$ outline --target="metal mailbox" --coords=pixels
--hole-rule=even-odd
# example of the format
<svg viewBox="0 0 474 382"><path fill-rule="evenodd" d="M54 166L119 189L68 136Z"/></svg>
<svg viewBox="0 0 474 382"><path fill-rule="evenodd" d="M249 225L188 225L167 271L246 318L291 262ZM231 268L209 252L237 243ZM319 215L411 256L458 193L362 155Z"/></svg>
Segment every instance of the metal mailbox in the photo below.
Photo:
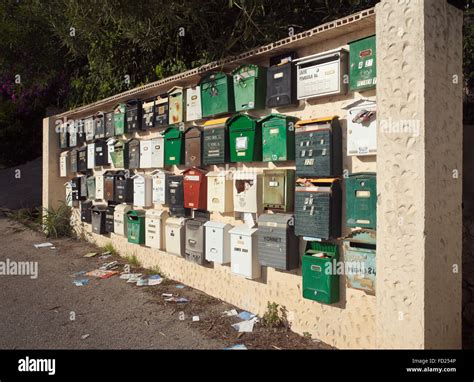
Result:
<svg viewBox="0 0 474 382"><path fill-rule="evenodd" d="M346 225L349 227L358 227L376 229L376 214L377 200L376 177L376 173L355 173L348 176L345 181L346 187L346 193L345 197L346 203Z"/></svg>
<svg viewBox="0 0 474 382"><path fill-rule="evenodd" d="M115 135L122 135L126 133L127 132L126 119L125 115L126 113L126 104L124 103L118 103L114 108L114 119Z"/></svg>
<svg viewBox="0 0 474 382"><path fill-rule="evenodd" d="M114 231L114 219L115 205L108 205L106 211L106 221L105 225L106 229L106 232L111 233L115 232Z"/></svg>
<svg viewBox="0 0 474 382"><path fill-rule="evenodd" d="M78 153L77 149L71 149L69 153L70 167L71 173L76 173L78 170Z"/></svg>
<svg viewBox="0 0 474 382"><path fill-rule="evenodd" d="M141 128L142 118L142 111L141 104L140 100L136 99L126 101L126 110L125 114L126 120L126 132L129 133L137 131Z"/></svg>
<svg viewBox="0 0 474 382"><path fill-rule="evenodd" d="M169 127L162 133L164 137L164 144L165 148L164 155L165 156L164 161L164 165L178 165L183 163L184 151L184 143L183 141L184 137L182 131L175 127Z"/></svg>
<svg viewBox="0 0 474 382"><path fill-rule="evenodd" d="M127 221L127 234L129 243L141 244L145 244L145 211L141 210L131 210L126 213Z"/></svg>
<svg viewBox="0 0 474 382"><path fill-rule="evenodd" d="M295 171L290 169L284 170L276 170L264 170L263 177L263 205L264 209L274 210L284 212L294 211L294 195Z"/></svg>
<svg viewBox="0 0 474 382"><path fill-rule="evenodd" d="M261 214L258 219L258 245L259 261L261 265L266 266L285 271L296 269L299 267L299 240L294 233L294 216L286 214Z"/></svg>
<svg viewBox="0 0 474 382"><path fill-rule="evenodd" d="M104 200L109 201L116 201L116 190L115 192L116 187L115 182L116 184L116 179L119 175L125 173L122 171L106 171L104 174Z"/></svg>
<svg viewBox="0 0 474 382"><path fill-rule="evenodd" d="M137 138L133 138L129 140L128 141L128 168L131 169L136 169L140 168L140 142Z"/></svg>
<svg viewBox="0 0 474 382"><path fill-rule="evenodd" d="M108 148L107 143L105 139L96 139L94 142L94 161L95 167L108 165Z"/></svg>
<svg viewBox="0 0 474 382"><path fill-rule="evenodd" d="M200 82L202 113L202 117L208 117L221 114L229 113L234 111L234 100L232 86L232 77L222 72L211 72L204 77Z"/></svg>
<svg viewBox="0 0 474 382"><path fill-rule="evenodd" d="M347 123L347 156L363 156L376 155L377 149L377 132L376 109L376 103L371 101L366 101L348 110Z"/></svg>
<svg viewBox="0 0 474 382"><path fill-rule="evenodd" d="M210 211L223 213L232 212L233 210L233 181L228 177L226 173L222 171L215 171L206 173L207 179L207 209Z"/></svg>
<svg viewBox="0 0 474 382"><path fill-rule="evenodd" d="M86 141L85 136L85 123L84 119L81 119L77 121L77 126L76 133L77 131L76 140L76 146L82 146L85 142Z"/></svg>
<svg viewBox="0 0 474 382"><path fill-rule="evenodd" d="M293 105L297 104L296 85L296 69L293 62L296 56L294 52L284 54L270 58L270 66L267 70L266 106L269 108L276 108L284 106Z"/></svg>
<svg viewBox="0 0 474 382"><path fill-rule="evenodd" d="M296 144L296 175L303 177L321 177L340 176L342 173L342 141L340 124L337 117L322 118L299 121L296 124L295 138Z"/></svg>
<svg viewBox="0 0 474 382"><path fill-rule="evenodd" d="M295 125L299 118L278 114L271 114L259 120L262 130L262 157L264 162L268 162L287 161L295 159Z"/></svg>
<svg viewBox="0 0 474 382"><path fill-rule="evenodd" d="M346 272L346 281L347 287L362 290L368 294L375 295L376 285L376 242L375 231L364 231L353 232L350 237L343 241L344 255L344 260Z"/></svg>
<svg viewBox="0 0 474 382"><path fill-rule="evenodd" d="M195 218L193 219L188 219L185 226L186 228L185 256L186 260L193 262L200 265L205 265L205 236L204 225L208 220L204 218Z"/></svg>
<svg viewBox="0 0 474 382"><path fill-rule="evenodd" d="M164 229L168 215L167 211L161 210L147 210L145 217L145 245L149 247L161 250L165 249L165 238Z"/></svg>
<svg viewBox="0 0 474 382"><path fill-rule="evenodd" d="M297 96L298 100L325 96L346 94L348 87L347 81L348 69L348 52L342 48L301 58L295 60L297 71Z"/></svg>
<svg viewBox="0 0 474 382"><path fill-rule="evenodd" d="M68 148L69 147L76 147L77 145L77 122L74 121L74 120L70 120L66 122L67 129L69 136Z"/></svg>
<svg viewBox="0 0 474 382"><path fill-rule="evenodd" d="M190 167L200 167L202 163L202 139L203 135L201 130L197 126L193 126L188 129L184 132L185 142L185 166Z"/></svg>
<svg viewBox="0 0 474 382"><path fill-rule="evenodd" d="M262 134L261 125L257 119L245 114L237 114L228 119L227 124L229 129L230 143L230 162L256 162L262 160Z"/></svg>
<svg viewBox="0 0 474 382"><path fill-rule="evenodd" d="M87 198L87 177L83 175L78 177L79 179L79 196L80 200L86 200Z"/></svg>
<svg viewBox="0 0 474 382"><path fill-rule="evenodd" d="M108 139L107 139L106 143L107 147L107 158L108 164L113 165L113 155L115 148L115 144L117 141L117 139L113 137L112 137Z"/></svg>
<svg viewBox="0 0 474 382"><path fill-rule="evenodd" d="M164 165L164 140L163 136L159 136L159 137L148 140L140 140L140 168L162 168Z"/></svg>
<svg viewBox="0 0 474 382"><path fill-rule="evenodd" d="M168 177L173 174L169 172L161 170L156 170L151 173L152 177L153 197L153 203L163 205L169 204L169 194L167 190L169 181Z"/></svg>
<svg viewBox="0 0 474 382"><path fill-rule="evenodd" d="M169 212L171 216L183 217L189 214L189 210L184 208L184 196L183 175L168 175L168 184L166 189L168 202L169 206Z"/></svg>
<svg viewBox="0 0 474 382"><path fill-rule="evenodd" d="M155 97L151 98L143 101L142 106L142 114L141 129L144 130L153 128L155 125Z"/></svg>
<svg viewBox="0 0 474 382"><path fill-rule="evenodd" d="M134 193L133 188L134 184L133 179L131 179L127 173L121 173L116 176L115 183L115 201L122 203L133 203L133 197Z"/></svg>
<svg viewBox="0 0 474 382"><path fill-rule="evenodd" d="M72 200L74 201L85 200L87 197L87 192L84 194L82 191L83 187L82 186L82 182L86 182L83 176L78 176L80 177L75 177L71 179L71 190Z"/></svg>
<svg viewBox="0 0 474 382"><path fill-rule="evenodd" d="M230 236L229 232L232 227L232 225L214 221L208 221L204 224L205 230L205 258L207 261L222 264L227 264L231 262L230 249Z"/></svg>
<svg viewBox="0 0 474 382"><path fill-rule="evenodd" d="M169 113L168 99L168 95L167 94L164 94L157 96L155 102L155 127L164 127L168 125Z"/></svg>
<svg viewBox="0 0 474 382"><path fill-rule="evenodd" d="M181 87L174 87L168 92L169 112L169 125L175 125L184 122L184 114L185 116L184 110L185 106L184 99L184 89Z"/></svg>
<svg viewBox="0 0 474 382"><path fill-rule="evenodd" d="M94 206L91 210L92 231L97 234L103 234L107 233L106 226L106 216L107 208L103 206Z"/></svg>
<svg viewBox="0 0 474 382"><path fill-rule="evenodd" d="M133 205L140 207L150 207L153 205L152 200L152 177L147 175L138 174L131 177L133 180Z"/></svg>
<svg viewBox="0 0 474 382"><path fill-rule="evenodd" d="M65 123L59 120L57 122L56 120L56 125L59 129L59 145L60 149L64 149L68 147L69 141L69 136L66 125Z"/></svg>
<svg viewBox="0 0 474 382"><path fill-rule="evenodd" d="M94 132L95 138L104 138L105 136L105 113L100 111L95 114L94 119Z"/></svg>
<svg viewBox="0 0 474 382"><path fill-rule="evenodd" d="M184 208L198 209L207 210L207 180L206 175L207 171L197 168L186 169L183 173L184 201Z"/></svg>
<svg viewBox="0 0 474 382"><path fill-rule="evenodd" d="M193 121L202 119L201 100L201 92L200 87L198 84L197 86L186 88L186 121Z"/></svg>
<svg viewBox="0 0 474 382"><path fill-rule="evenodd" d="M115 206L114 213L114 233L119 235L128 237L128 224L127 213L132 209L130 205L126 204L119 204Z"/></svg>
<svg viewBox="0 0 474 382"><path fill-rule="evenodd" d="M117 139L113 144L113 150L111 153L111 157L114 168L120 168L129 169L129 142L121 139Z"/></svg>
<svg viewBox="0 0 474 382"><path fill-rule="evenodd" d="M114 112L113 111L105 114L105 137L108 138L115 136L114 114Z"/></svg>
<svg viewBox="0 0 474 382"><path fill-rule="evenodd" d="M243 64L237 68L232 72L233 80L233 88L235 104L235 111L249 110L254 109L261 109L265 108L266 76L266 68L251 64Z"/></svg>
<svg viewBox="0 0 474 382"><path fill-rule="evenodd" d="M244 224L233 227L229 232L230 236L231 260L231 272L249 279L258 279L261 275L261 266L258 260L258 251L257 228L249 228Z"/></svg>
<svg viewBox="0 0 474 382"><path fill-rule="evenodd" d="M185 253L185 223L188 218L180 217L171 217L167 219L165 227L165 232L166 252L175 255L184 257Z"/></svg>
<svg viewBox="0 0 474 382"><path fill-rule="evenodd" d="M91 215L92 201L86 200L88 201L82 201L80 204L80 209L81 221L86 223L91 224Z"/></svg>
<svg viewBox="0 0 474 382"><path fill-rule="evenodd" d="M86 180L87 190L87 195L88 199L92 200L96 199L96 180L94 176L87 176Z"/></svg>
<svg viewBox="0 0 474 382"><path fill-rule="evenodd" d="M227 163L229 160L229 151L228 147L229 141L228 129L226 123L229 118L222 118L206 121L203 125L204 130L203 133L203 161L204 165L221 164Z"/></svg>
<svg viewBox="0 0 474 382"><path fill-rule="evenodd" d="M102 175L96 175L95 178L95 198L98 200L105 200L104 178L104 176Z"/></svg>
<svg viewBox="0 0 474 382"><path fill-rule="evenodd" d="M339 237L341 233L341 192L339 179L299 179L295 191L295 231L296 235L300 236L324 239L335 238Z"/></svg>
<svg viewBox="0 0 474 382"><path fill-rule="evenodd" d="M339 301L339 276L335 268L335 263L339 261L338 246L334 244L309 241L305 252L302 258L302 293L304 298L327 304L332 304Z"/></svg>
<svg viewBox="0 0 474 382"><path fill-rule="evenodd" d="M94 119L92 115L84 120L85 138L86 141L90 141L94 140L95 136L93 135L95 134Z"/></svg>
<svg viewBox="0 0 474 382"><path fill-rule="evenodd" d="M72 188L71 181L69 181L64 184L65 188L65 204L70 207L73 207Z"/></svg>
<svg viewBox="0 0 474 382"><path fill-rule="evenodd" d="M87 144L87 169L94 169L95 165L95 143L93 142Z"/></svg>
<svg viewBox="0 0 474 382"><path fill-rule="evenodd" d="M77 150L77 171L79 172L83 172L87 171L88 165L88 148L87 146L83 146Z"/></svg>
<svg viewBox="0 0 474 382"><path fill-rule="evenodd" d="M368 37L353 41L349 43L350 51L350 75L349 86L351 91L360 91L374 88L376 85L376 36L374 35Z"/></svg>
<svg viewBox="0 0 474 382"><path fill-rule="evenodd" d="M60 154L59 162L60 166L60 177L67 177L69 172L70 167L71 169L70 159L70 155L69 151L65 151Z"/></svg>
<svg viewBox="0 0 474 382"><path fill-rule="evenodd" d="M235 172L233 177L234 187L234 195L233 200L234 208L234 212L258 213L262 211L262 175L254 172L238 171Z"/></svg>

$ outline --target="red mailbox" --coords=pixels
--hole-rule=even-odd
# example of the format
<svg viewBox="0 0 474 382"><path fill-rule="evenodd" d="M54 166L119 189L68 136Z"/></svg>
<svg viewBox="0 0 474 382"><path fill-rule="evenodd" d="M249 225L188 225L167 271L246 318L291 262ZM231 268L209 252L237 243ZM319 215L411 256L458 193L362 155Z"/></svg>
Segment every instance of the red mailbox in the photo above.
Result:
<svg viewBox="0 0 474 382"><path fill-rule="evenodd" d="M184 202L185 208L199 209L206 210L207 208L207 180L206 173L208 171L194 167L183 172L184 180L183 178L184 196Z"/></svg>

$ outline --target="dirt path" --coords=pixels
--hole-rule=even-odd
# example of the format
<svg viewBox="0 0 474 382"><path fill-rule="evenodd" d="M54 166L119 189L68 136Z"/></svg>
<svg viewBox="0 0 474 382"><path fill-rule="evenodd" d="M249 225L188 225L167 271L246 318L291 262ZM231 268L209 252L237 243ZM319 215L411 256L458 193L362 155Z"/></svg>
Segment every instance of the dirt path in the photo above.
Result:
<svg viewBox="0 0 474 382"><path fill-rule="evenodd" d="M162 285L150 287L138 287L127 283L116 276L105 280L90 278L89 285L78 287L73 284L74 272L95 270L100 264L114 259L84 258L85 253L100 250L91 244L73 239L46 240L42 235L6 218L0 218L0 261L38 261L38 276L35 280L27 276L0 275L0 349L149 349L153 348L194 349L202 348L221 349L234 344L244 344L249 348L329 348L325 344L308 339L286 330L273 331L263 328L256 328L255 332L242 334L231 328L231 324L240 321L234 317L221 317L221 312L234 307L191 288L178 289L175 282L169 281ZM166 303L160 295L164 292L188 298L190 303L178 306L174 303ZM58 248L54 251L48 248L36 249L33 244L51 241ZM193 315L199 315L200 322L192 322Z"/></svg>

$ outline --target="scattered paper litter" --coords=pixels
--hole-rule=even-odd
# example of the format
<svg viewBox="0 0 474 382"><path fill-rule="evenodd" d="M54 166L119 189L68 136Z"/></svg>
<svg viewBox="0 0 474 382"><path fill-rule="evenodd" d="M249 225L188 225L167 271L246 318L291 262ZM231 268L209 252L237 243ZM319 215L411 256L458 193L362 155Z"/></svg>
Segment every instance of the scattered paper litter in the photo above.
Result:
<svg viewBox="0 0 474 382"><path fill-rule="evenodd" d="M176 285L176 288L179 289L184 289L185 287L185 285L183 285L179 284L181 285Z"/></svg>
<svg viewBox="0 0 474 382"><path fill-rule="evenodd" d="M101 270L111 270L117 268L119 264L118 265L118 261L113 261L111 262L102 264L99 268Z"/></svg>
<svg viewBox="0 0 474 382"><path fill-rule="evenodd" d="M86 273L87 276L93 277L97 277L103 279L107 279L119 273L117 271L97 269Z"/></svg>
<svg viewBox="0 0 474 382"><path fill-rule="evenodd" d="M137 281L137 286L152 286L162 284L160 283L164 280L158 275L151 275L153 276L143 277L139 278Z"/></svg>
<svg viewBox="0 0 474 382"><path fill-rule="evenodd" d="M232 310L222 312L222 315L225 316L231 317L232 316L237 316L238 314L237 310L233 309L230 309Z"/></svg>
<svg viewBox="0 0 474 382"><path fill-rule="evenodd" d="M39 248L52 247L53 245L52 243L48 242L43 242L45 243L35 244L34 245L35 248Z"/></svg>
<svg viewBox="0 0 474 382"><path fill-rule="evenodd" d="M84 271L79 271L71 275L71 277L76 277L81 276L87 273L85 272L87 271L82 270Z"/></svg>
<svg viewBox="0 0 474 382"><path fill-rule="evenodd" d="M82 335L81 338L82 339L86 339L91 335L87 334L84 334L86 335Z"/></svg>
<svg viewBox="0 0 474 382"><path fill-rule="evenodd" d="M238 313L238 317L246 321L251 319L255 317L255 314L251 313L247 311L242 311L239 315Z"/></svg>
<svg viewBox="0 0 474 382"><path fill-rule="evenodd" d="M245 345L241 344L237 344L223 349L224 350L248 350L248 349Z"/></svg>
<svg viewBox="0 0 474 382"><path fill-rule="evenodd" d="M49 248L52 250L56 250L56 248L57 247L53 246Z"/></svg>
<svg viewBox="0 0 474 382"><path fill-rule="evenodd" d="M193 316L192 319L193 322L197 322L201 320L200 319L199 316Z"/></svg>
<svg viewBox="0 0 474 382"><path fill-rule="evenodd" d="M239 332L252 332L253 330L254 325L258 320L257 316L249 320L240 322L232 325L233 328Z"/></svg>
<svg viewBox="0 0 474 382"><path fill-rule="evenodd" d="M181 297L180 298L176 297L169 297L171 298L167 298L163 301L170 302L182 303L186 303L189 301L185 298Z"/></svg>
<svg viewBox="0 0 474 382"><path fill-rule="evenodd" d="M89 284L89 279L85 278L81 279L73 280L74 285L79 286L84 286Z"/></svg>
<svg viewBox="0 0 474 382"><path fill-rule="evenodd" d="M172 297L172 294L170 293L162 293L162 296L165 297Z"/></svg>
<svg viewBox="0 0 474 382"><path fill-rule="evenodd" d="M90 252L86 254L82 257L89 258L94 257L99 253L95 252Z"/></svg>
<svg viewBox="0 0 474 382"><path fill-rule="evenodd" d="M119 277L120 279L124 279L127 280L131 278L138 278L142 276L142 274L140 273L121 273Z"/></svg>

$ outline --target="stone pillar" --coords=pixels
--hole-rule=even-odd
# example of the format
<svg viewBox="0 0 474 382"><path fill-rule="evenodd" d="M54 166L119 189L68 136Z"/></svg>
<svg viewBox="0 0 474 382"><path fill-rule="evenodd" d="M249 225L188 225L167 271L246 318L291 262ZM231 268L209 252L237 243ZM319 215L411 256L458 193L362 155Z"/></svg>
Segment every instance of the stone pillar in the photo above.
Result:
<svg viewBox="0 0 474 382"><path fill-rule="evenodd" d="M67 180L67 178L59 178L59 156L60 152L59 143L59 136L55 129L54 118L50 117L43 119L43 174L42 197L42 206L47 209L52 208L56 208L59 206L60 202L65 200L65 189L64 184Z"/></svg>
<svg viewBox="0 0 474 382"><path fill-rule="evenodd" d="M377 168L378 194L376 348L461 348L461 316L462 166L462 12L443 0L383 0L376 5L378 139Z"/></svg>

